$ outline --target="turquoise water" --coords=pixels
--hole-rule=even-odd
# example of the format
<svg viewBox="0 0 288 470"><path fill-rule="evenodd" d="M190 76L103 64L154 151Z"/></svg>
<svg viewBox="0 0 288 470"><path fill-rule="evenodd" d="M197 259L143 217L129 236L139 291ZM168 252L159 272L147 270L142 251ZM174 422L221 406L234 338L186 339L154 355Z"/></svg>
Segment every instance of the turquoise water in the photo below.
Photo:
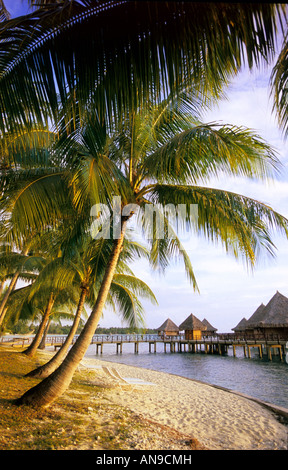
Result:
<svg viewBox="0 0 288 470"><path fill-rule="evenodd" d="M255 352L250 359L243 356L242 348L236 351L237 357L233 357L232 350L228 352L228 356L222 356L199 353L194 354L188 353L165 353L161 349L161 345L157 343L157 353L149 353L148 346L140 343L139 354L134 354L134 344L123 344L123 354L116 354L116 345L104 344L102 355L96 355L96 346L92 345L87 349L86 357L99 359L170 373L235 390L270 403L288 408L288 363L280 361L279 356L274 356L271 362L266 358L260 359Z"/></svg>

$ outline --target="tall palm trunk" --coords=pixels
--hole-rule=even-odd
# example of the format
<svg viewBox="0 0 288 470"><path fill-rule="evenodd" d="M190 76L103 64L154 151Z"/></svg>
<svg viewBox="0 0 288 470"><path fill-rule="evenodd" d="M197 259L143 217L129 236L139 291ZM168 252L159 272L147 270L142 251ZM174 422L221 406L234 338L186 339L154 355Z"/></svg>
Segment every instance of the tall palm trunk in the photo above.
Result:
<svg viewBox="0 0 288 470"><path fill-rule="evenodd" d="M59 367L65 357L70 346L72 342L74 336L77 330L80 320L84 305L87 294L87 287L81 287L81 293L78 304L73 324L65 341L62 346L58 351L52 358L52 359L45 364L33 370L26 375L30 377L35 377L43 379L47 377Z"/></svg>
<svg viewBox="0 0 288 470"><path fill-rule="evenodd" d="M42 321L38 330L32 342L29 347L25 350L24 349L23 354L28 355L26 356L32 357L34 356L40 343L50 314L54 304L55 298L52 291L50 295Z"/></svg>
<svg viewBox="0 0 288 470"><path fill-rule="evenodd" d="M103 310L110 288L122 248L127 221L129 217L122 217L121 226L121 234L119 239L114 240L113 248L108 261L97 299L89 318L77 340L60 366L50 375L37 385L26 392L23 396L16 400L16 404L33 404L33 406L48 406L64 393L64 391L68 388L73 377L74 373L78 366L91 342L94 333L101 317Z"/></svg>

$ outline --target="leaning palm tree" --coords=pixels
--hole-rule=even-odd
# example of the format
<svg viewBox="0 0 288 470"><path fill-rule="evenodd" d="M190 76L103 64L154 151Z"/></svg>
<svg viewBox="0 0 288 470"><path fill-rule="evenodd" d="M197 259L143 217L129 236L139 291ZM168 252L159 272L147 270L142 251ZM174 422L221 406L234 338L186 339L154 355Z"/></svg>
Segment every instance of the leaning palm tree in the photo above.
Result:
<svg viewBox="0 0 288 470"><path fill-rule="evenodd" d="M236 256L240 255L253 265L258 254L264 248L273 253L273 242L271 238L271 229L278 229L288 236L288 221L268 206L245 196L204 186L212 175L239 175L251 178L265 178L276 173L279 163L273 151L262 139L246 129L233 126L221 126L201 123L191 112L189 96L186 92L181 97L164 100L156 107L147 105L148 112L140 109L137 113L133 111L122 116L122 126L115 128L114 133L106 138L105 145L99 139L99 114L89 112L85 125L78 127L64 147L66 157L71 161L76 152L75 164L79 166L75 170L71 185L75 206L81 211L87 202L101 200L102 185L93 184L99 177L99 166L103 160L110 171L111 186L121 200L118 216L117 236L113 238L110 254L102 276L97 298L90 315L80 335L60 366L48 377L24 394L16 403L47 406L61 395L70 384L75 370L85 354L102 314L122 250L128 223L133 216L141 224L141 228L151 240L152 260L165 264L172 254L183 255L181 243L167 217L166 206L184 204L188 211L175 210L175 219L197 233L203 234L210 240L219 240ZM145 217L147 208L153 208L162 217L165 227L162 238L157 236L151 218ZM198 217L191 217L189 210L190 204L198 206ZM99 232L103 235L101 214L96 212ZM111 197L107 202L108 210Z"/></svg>

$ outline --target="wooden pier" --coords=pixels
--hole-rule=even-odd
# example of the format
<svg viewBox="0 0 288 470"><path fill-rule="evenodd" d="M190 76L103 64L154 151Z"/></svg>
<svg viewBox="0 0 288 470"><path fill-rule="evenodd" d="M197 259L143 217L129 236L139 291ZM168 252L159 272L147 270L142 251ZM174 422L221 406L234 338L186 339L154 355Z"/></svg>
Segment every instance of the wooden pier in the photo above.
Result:
<svg viewBox="0 0 288 470"><path fill-rule="evenodd" d="M132 334L128 335L94 335L90 344L95 344L95 351L96 355L103 354L104 346L110 344L115 345L116 350L116 354L122 354L124 346L128 344L134 344L134 353L138 355L140 343L147 343L149 352L156 354L160 350L165 353L192 353L215 354L223 356L227 355L229 348L232 348L233 356L236 357L238 348L242 349L244 357L252 358L251 351L257 353L259 358L267 357L271 362L274 356L278 356L280 360L288 362L288 340L276 338L258 338L252 339L238 338L233 334L225 334L208 337L196 340L185 340L183 336L166 337L162 337L155 335L143 335ZM33 336L27 337L20 336L8 339L0 338L0 342L11 346L22 347L32 341ZM55 350L62 346L66 338L63 334L53 336L47 336L46 342L46 346L54 347ZM76 335L73 342L77 339Z"/></svg>
<svg viewBox="0 0 288 470"><path fill-rule="evenodd" d="M142 342L148 344L149 353L157 353L157 345L163 345L162 351L173 353L199 353L224 355L228 355L228 349L232 348L234 357L236 357L237 348L241 348L245 357L251 358L251 351L256 350L260 358L267 357L271 361L277 354L282 362L288 347L287 340L276 339L272 340L265 339L261 340L257 339L252 339L248 340L235 338L223 339L220 337L202 338L201 340L185 340L183 337L163 338L151 335L120 335L102 336L94 335L92 342L96 347L96 355L103 354L103 347L107 344L115 344L116 348L116 354L122 354L124 344L134 344L134 354L139 353L139 346Z"/></svg>

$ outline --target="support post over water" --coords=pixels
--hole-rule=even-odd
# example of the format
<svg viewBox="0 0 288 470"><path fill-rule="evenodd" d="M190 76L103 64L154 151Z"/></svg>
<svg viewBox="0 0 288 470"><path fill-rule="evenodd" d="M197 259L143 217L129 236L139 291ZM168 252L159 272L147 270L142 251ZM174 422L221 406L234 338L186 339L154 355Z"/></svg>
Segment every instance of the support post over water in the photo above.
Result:
<svg viewBox="0 0 288 470"><path fill-rule="evenodd" d="M167 345L170 345L170 353L182 352L197 353L201 352L223 355L227 354L230 347L233 349L233 356L236 357L236 347L243 347L244 356L251 358L251 348L258 348L260 358L262 358L263 354L267 354L269 360L272 361L273 355L278 355L281 361L284 361L285 347L286 342L282 341L269 342L260 340L253 342L253 340L247 341L242 339L222 340L218 338L207 340L208 339L196 340L186 340L180 337L161 339L150 335L120 336L115 337L107 336L93 338L92 343L96 345L96 354L103 353L103 345L107 343L116 344L116 354L122 354L123 344L130 343L134 343L134 354L139 353L139 343L145 343L149 345L149 353L153 352L156 353L157 342L164 344L164 352L167 353Z"/></svg>

